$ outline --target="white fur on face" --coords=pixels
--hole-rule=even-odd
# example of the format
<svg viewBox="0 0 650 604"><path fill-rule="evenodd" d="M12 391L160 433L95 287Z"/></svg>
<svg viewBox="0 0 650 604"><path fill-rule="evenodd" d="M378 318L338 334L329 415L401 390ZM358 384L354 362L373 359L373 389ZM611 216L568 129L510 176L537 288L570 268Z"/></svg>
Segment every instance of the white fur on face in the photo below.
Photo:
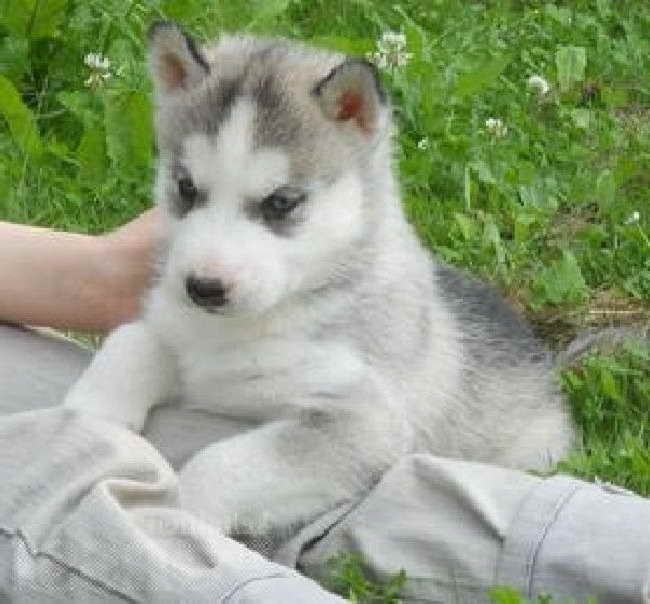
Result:
<svg viewBox="0 0 650 604"><path fill-rule="evenodd" d="M288 294L318 282L349 243L359 236L362 226L362 191L359 177L351 172L327 188L311 190L307 201L304 221L296 227L295 233L287 237L279 236L259 221L252 220L244 210L246 203L255 203L289 182L289 157L279 149L253 149L254 106L245 98L236 104L215 140L204 134L193 134L184 142L181 160L198 189L207 193L207 203L192 210L177 224L163 278L166 289L183 302L192 305L185 292L185 280L190 275L203 279L220 279L229 290L229 304L221 310L227 314L246 312L258 313L267 310Z"/></svg>
<svg viewBox="0 0 650 604"><path fill-rule="evenodd" d="M242 99L232 109L231 115L221 128L216 140L204 134L193 134L184 141L181 161L190 174L197 188L207 194L207 203L192 210L177 223L163 280L167 290L186 304L192 305L185 292L185 280L191 274L200 279L220 279L229 290L229 303L223 310L227 313L246 311L259 312L274 304L278 295L285 287L286 277L276 246L276 237L261 225L249 220L242 209L246 202L263 198L287 181L289 162L285 154L276 150L253 150L253 130L254 108L248 100Z"/></svg>
<svg viewBox="0 0 650 604"><path fill-rule="evenodd" d="M209 191L211 202L240 205L239 200L243 197L255 199L269 194L279 186L286 184L289 174L289 160L282 151L270 149L252 151L253 123L256 109L248 99L242 99L233 108L230 117L223 125L215 142L204 134L194 134L188 137L184 143L183 161L193 178L196 185Z"/></svg>
<svg viewBox="0 0 650 604"><path fill-rule="evenodd" d="M362 185L358 175L352 170L324 190L314 192L309 203L309 210L305 226L291 242L286 252L288 262L292 268L292 288L297 289L307 288L316 284L331 272L332 263L340 260L341 255L346 253L346 248L361 236L364 226Z"/></svg>

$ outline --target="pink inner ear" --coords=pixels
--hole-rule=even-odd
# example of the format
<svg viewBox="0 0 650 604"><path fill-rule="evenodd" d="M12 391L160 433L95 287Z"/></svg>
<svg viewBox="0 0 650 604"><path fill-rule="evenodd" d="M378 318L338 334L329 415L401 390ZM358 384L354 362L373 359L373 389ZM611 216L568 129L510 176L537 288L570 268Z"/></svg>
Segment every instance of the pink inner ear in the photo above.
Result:
<svg viewBox="0 0 650 604"><path fill-rule="evenodd" d="M369 129L365 117L363 109L363 99L361 94L349 91L345 91L341 96L339 100L339 110L336 119L340 121L345 121L354 118L361 129L367 132Z"/></svg>
<svg viewBox="0 0 650 604"><path fill-rule="evenodd" d="M173 55L168 53L161 57L162 70L161 71L161 77L167 91L172 91L183 87L185 83L186 73L179 59Z"/></svg>

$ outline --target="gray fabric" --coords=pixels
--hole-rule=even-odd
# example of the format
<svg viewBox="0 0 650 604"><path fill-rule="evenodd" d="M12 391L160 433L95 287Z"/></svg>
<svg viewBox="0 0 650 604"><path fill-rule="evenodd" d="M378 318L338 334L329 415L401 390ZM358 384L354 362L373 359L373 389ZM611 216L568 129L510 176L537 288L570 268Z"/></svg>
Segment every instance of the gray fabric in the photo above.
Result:
<svg viewBox="0 0 650 604"><path fill-rule="evenodd" d="M290 565L297 563L306 573L323 579L323 561L341 551L359 551L380 580L384 580L401 568L407 570L408 582L405 595L418 601L435 602L487 602L486 589L496 583L496 570L501 548L520 502L540 480L531 476L498 468L416 454L403 460L389 471L371 493L332 527L325 537L303 551L297 560L278 555L277 559ZM299 535L298 540L308 542L303 536Z"/></svg>
<svg viewBox="0 0 650 604"><path fill-rule="evenodd" d="M608 603L650 602L650 502L646 499L626 494L619 489L593 485L563 477L554 477L539 484L524 501L520 507L506 539L499 567L498 582L512 585L531 597L550 592L559 602L577 598L584 601L593 596L599 604Z"/></svg>
<svg viewBox="0 0 650 604"><path fill-rule="evenodd" d="M386 580L399 569L405 569L408 577L403 594L407 602L488 603L487 590L494 586L510 586L532 601L540 595L552 594L555 602L586 602L594 596L599 604L650 603L650 501L606 486L593 485L561 475L544 480L524 473L485 465L416 454L395 465L365 499L340 517L333 516L316 531L309 526L275 558L289 565L296 565L308 575L323 579L324 561L339 551L361 552L378 580Z"/></svg>
<svg viewBox="0 0 650 604"><path fill-rule="evenodd" d="M312 577L324 578L328 559L342 551L361 552L377 579L385 579L400 569L406 570L405 602L488 603L487 589L505 583L531 598L546 592L581 602L594 595L600 603L650 602L650 504L644 499L560 476L545 480L519 472L424 455L409 456L393 467L364 499L333 510L305 528L274 554L276 566L177 508L175 473L150 444L140 437L105 423L57 409L12 415L0 421L0 601L27 602L59 601L216 602L321 602L337 600L286 567L295 566ZM25 331L0 327L0 414L59 404L67 387L89 360L89 354L67 343L45 339ZM250 427L213 416L197 415L178 404L156 409L145 434L177 467L195 450L216 439Z"/></svg>
<svg viewBox="0 0 650 604"><path fill-rule="evenodd" d="M0 325L0 415L13 412L41 408L46 408L61 404L68 389L90 362L92 353L65 339L46 336L25 328ZM250 428L251 424L212 414L207 411L188 409L179 401L171 401L152 410L143 434L177 470L194 453L211 443Z"/></svg>
<svg viewBox="0 0 650 604"><path fill-rule="evenodd" d="M90 352L71 342L60 338L46 337L24 328L0 324L0 414L4 414L32 409L50 407L60 403L69 386L81 373L89 363L91 356Z"/></svg>
<svg viewBox="0 0 650 604"><path fill-rule="evenodd" d="M178 508L177 478L173 470L146 440L123 429L60 407L8 415L0 421L0 530L0 600L14 602L95 602L118 601L156 603L177 602L287 602L282 594L291 594L293 601L318 602L342 602L293 570L268 561Z"/></svg>

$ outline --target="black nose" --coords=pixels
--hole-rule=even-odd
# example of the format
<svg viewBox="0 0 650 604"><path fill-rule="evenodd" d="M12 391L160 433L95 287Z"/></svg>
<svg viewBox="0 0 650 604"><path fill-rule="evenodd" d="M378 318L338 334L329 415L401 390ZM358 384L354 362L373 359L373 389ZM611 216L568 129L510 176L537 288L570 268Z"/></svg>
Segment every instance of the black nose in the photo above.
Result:
<svg viewBox="0 0 650 604"><path fill-rule="evenodd" d="M194 303L201 307L212 308L220 307L225 305L227 301L227 290L222 281L218 279L201 279L191 275L187 277L185 284L188 295Z"/></svg>

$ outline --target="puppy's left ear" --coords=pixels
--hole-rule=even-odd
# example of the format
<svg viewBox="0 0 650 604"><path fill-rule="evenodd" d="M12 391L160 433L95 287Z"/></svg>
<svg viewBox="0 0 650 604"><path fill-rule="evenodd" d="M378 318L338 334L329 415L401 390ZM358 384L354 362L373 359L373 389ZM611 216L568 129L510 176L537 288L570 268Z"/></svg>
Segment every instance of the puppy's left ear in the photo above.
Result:
<svg viewBox="0 0 650 604"><path fill-rule="evenodd" d="M193 39L187 34L175 23L166 21L157 21L149 28L149 47L150 69L156 89L159 94L169 94L182 90L189 90L197 85L206 77L210 70L208 62L202 54Z"/></svg>
<svg viewBox="0 0 650 604"><path fill-rule="evenodd" d="M376 67L370 63L359 59L349 59L335 68L322 80L317 84L313 91L326 117L337 122L349 122L355 125L365 134L373 134L379 125L381 110L387 103L386 95L380 84Z"/></svg>

